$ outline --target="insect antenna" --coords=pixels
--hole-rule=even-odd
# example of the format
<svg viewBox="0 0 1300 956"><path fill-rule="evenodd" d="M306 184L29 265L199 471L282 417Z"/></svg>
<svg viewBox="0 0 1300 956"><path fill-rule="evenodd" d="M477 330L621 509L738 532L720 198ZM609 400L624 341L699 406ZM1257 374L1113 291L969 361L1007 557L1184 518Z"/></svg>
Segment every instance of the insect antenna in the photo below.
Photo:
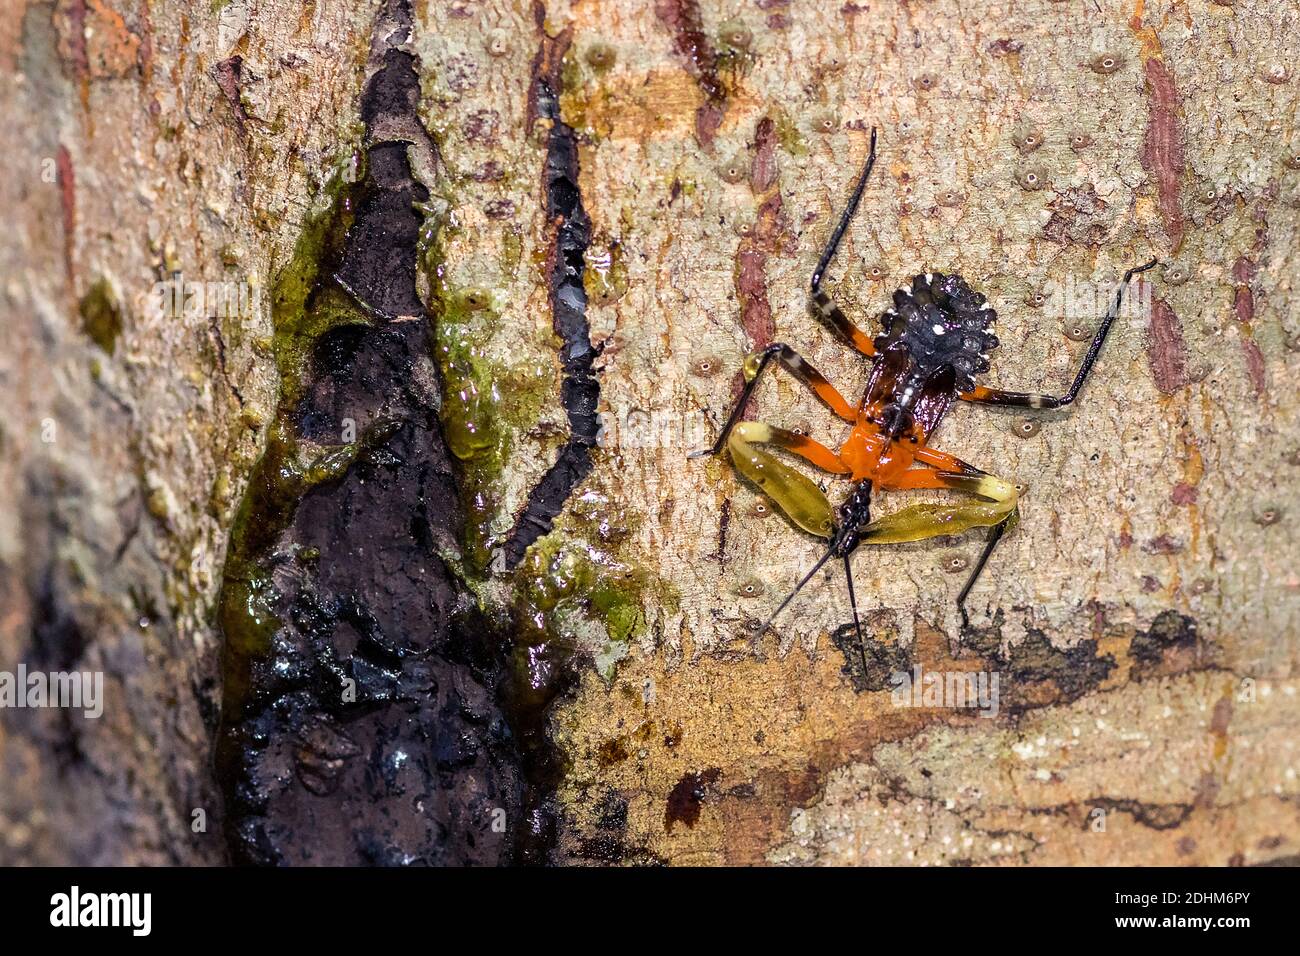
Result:
<svg viewBox="0 0 1300 956"><path fill-rule="evenodd" d="M867 680L867 663L865 647L856 600L855 591L851 571L851 558L847 552L843 557L847 586L860 653L863 670L863 680Z"/></svg>
<svg viewBox="0 0 1300 956"><path fill-rule="evenodd" d="M826 552L806 574L770 616L759 630L760 635L772 624L775 619L791 602L803 588L833 555L835 551L831 549Z"/></svg>

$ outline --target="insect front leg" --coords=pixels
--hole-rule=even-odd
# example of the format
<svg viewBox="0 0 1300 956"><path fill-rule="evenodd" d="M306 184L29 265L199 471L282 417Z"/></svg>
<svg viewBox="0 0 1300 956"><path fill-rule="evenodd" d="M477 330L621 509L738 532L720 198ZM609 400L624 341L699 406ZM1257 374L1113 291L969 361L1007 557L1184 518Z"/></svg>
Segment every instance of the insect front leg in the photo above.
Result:
<svg viewBox="0 0 1300 956"><path fill-rule="evenodd" d="M1086 353L1080 369L1068 391L1060 397L1036 392L1018 392L980 386L970 391L961 394L960 398L967 401L998 406L1037 409L1057 409L1073 403L1090 374L1110 330L1121 309L1124 291L1134 276L1155 267L1159 262L1154 259L1147 263L1128 270L1116 293L1113 303L1105 316Z"/></svg>
<svg viewBox="0 0 1300 956"><path fill-rule="evenodd" d="M849 203L831 235L812 276L810 294L810 307L818 317L836 331L860 353L869 357L874 356L876 352L872 338L851 321L821 288L822 278L836 252L844 234L857 209L876 159L876 129L871 130L870 152L862 174L855 188Z"/></svg>
<svg viewBox="0 0 1300 956"><path fill-rule="evenodd" d="M853 422L856 417L855 409L820 372L786 344L774 343L750 354L744 364L745 386L715 442L710 448L692 453L690 458L719 453L726 444L730 433L740 419L762 374L775 359L830 408L832 412L846 421Z"/></svg>

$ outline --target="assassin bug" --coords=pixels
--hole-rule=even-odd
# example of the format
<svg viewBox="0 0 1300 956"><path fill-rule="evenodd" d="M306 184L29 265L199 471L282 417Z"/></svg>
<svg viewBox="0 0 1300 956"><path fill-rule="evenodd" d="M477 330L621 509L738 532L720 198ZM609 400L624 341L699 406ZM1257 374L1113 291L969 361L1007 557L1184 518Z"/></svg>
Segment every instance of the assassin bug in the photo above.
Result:
<svg viewBox="0 0 1300 956"><path fill-rule="evenodd" d="M800 529L827 540L828 549L764 623L763 632L829 559L842 559L859 643L861 632L849 558L860 545L910 542L987 527L986 545L957 598L964 628L968 625L965 601L999 540L1019 521L1017 486L927 444L954 400L1007 407L1056 409L1072 405L1089 375L1122 304L1123 293L1134 276L1158 265L1156 259L1127 271L1068 391L1060 396L1003 390L975 384L975 377L989 370L988 353L999 344L992 330L997 315L983 295L972 290L960 275L925 273L894 293L893 306L881 315L882 333L872 338L849 320L820 287L825 273L858 206L876 160L876 129L872 129L868 159L850 200L811 275L810 309L873 365L865 391L855 408L829 381L785 343L773 343L748 355L743 366L746 384L713 446L689 456L718 455L726 446L736 469L758 486ZM741 418L760 376L775 360L853 428L837 451L793 431ZM915 504L872 521L870 508L873 491L944 489L970 495L977 500L960 504ZM835 510L813 480L759 448L764 444L782 448L829 474L847 476L854 482L845 500Z"/></svg>

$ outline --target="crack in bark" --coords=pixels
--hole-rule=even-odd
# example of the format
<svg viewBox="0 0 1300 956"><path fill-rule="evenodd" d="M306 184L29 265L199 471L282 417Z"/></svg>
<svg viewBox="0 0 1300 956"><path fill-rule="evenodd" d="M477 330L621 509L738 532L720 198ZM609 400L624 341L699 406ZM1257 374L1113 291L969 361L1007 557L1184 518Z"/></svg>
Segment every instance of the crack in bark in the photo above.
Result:
<svg viewBox="0 0 1300 956"><path fill-rule="evenodd" d="M411 167L422 160L417 125L418 61L404 47L411 23L409 0L390 0L376 25L370 77L361 98L368 154L366 180L341 197L353 214L347 232L321 253L307 310L319 295L335 309L346 291L373 322L335 326L313 341L301 396L281 403L268 452L254 475L234 534L222 597L227 683L217 768L227 796L226 832L234 859L258 864L499 864L514 861L527 837L522 759L507 694L513 669L510 639L482 619L449 561L462 518L454 473L431 394L416 381L431 361L428 317L416 290L416 261L422 218L414 206L430 195ZM353 457L318 483L283 484L283 471L295 469L300 443L336 448L342 422L356 428ZM387 134L409 130L415 143Z"/></svg>
<svg viewBox="0 0 1300 956"><path fill-rule="evenodd" d="M534 81L529 93L530 125L542 120L549 124L542 181L547 213L552 226L552 247L548 257L548 284L553 326L563 343L560 359L564 374L560 397L570 424L570 436L553 465L531 491L528 502L504 543L506 568L516 568L531 544L550 530L572 492L592 470L591 449L597 445L599 385L593 366L599 351L592 346L586 312L588 300L584 284L585 257L593 229L583 205L579 183L578 139L575 131L562 120L558 93L563 55L572 39L570 30L555 38L544 36L534 66Z"/></svg>
<svg viewBox="0 0 1300 956"><path fill-rule="evenodd" d="M240 389L235 385L228 371L227 362L227 349L223 334L220 327L220 319L216 315L209 317L209 324L216 343L218 370L227 387L234 396L242 409L245 405L245 400Z"/></svg>

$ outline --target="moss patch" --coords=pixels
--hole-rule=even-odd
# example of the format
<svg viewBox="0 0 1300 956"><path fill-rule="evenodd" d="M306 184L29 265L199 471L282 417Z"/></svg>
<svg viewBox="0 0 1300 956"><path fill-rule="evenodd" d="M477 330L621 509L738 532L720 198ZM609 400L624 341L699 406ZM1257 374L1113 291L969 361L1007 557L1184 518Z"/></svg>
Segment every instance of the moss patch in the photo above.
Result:
<svg viewBox="0 0 1300 956"><path fill-rule="evenodd" d="M111 285L107 279L101 277L90 288L79 302L79 312L83 331L107 354L112 355L115 350L116 342L122 331L123 325L119 303Z"/></svg>

